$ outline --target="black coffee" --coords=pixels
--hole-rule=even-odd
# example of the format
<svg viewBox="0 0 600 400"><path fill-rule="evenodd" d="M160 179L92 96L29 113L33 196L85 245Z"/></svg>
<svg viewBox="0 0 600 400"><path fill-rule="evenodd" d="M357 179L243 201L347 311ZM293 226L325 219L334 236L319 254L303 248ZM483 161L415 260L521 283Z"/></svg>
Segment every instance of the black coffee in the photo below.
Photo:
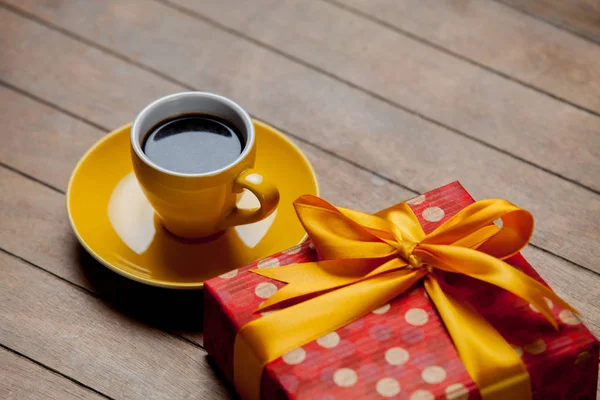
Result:
<svg viewBox="0 0 600 400"><path fill-rule="evenodd" d="M219 117L205 114L186 114L162 121L149 130L142 147L144 152L151 161L166 169L180 173L204 173L216 170L226 166L235 160L241 153L245 144L241 136L232 123Z"/></svg>

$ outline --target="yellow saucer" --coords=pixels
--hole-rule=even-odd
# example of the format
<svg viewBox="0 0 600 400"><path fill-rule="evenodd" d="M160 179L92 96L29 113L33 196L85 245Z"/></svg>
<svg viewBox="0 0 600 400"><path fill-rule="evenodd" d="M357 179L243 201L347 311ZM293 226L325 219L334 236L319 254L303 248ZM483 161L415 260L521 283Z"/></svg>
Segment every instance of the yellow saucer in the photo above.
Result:
<svg viewBox="0 0 600 400"><path fill-rule="evenodd" d="M132 170L129 142L130 125L117 129L96 143L82 158L76 166L70 179L66 196L67 210L73 230L82 246L99 262L121 275L146 284L171 288L201 288L205 280L293 246L304 240L305 234L291 203L302 194L318 194L318 185L313 168L299 148L275 129L255 120L257 155L255 168L277 186L280 192L280 203L277 210L268 218L257 223L232 228L210 240L194 241L179 239L168 233L157 220L153 210L144 196ZM251 208L258 206L258 200L248 191L238 197L238 207Z"/></svg>

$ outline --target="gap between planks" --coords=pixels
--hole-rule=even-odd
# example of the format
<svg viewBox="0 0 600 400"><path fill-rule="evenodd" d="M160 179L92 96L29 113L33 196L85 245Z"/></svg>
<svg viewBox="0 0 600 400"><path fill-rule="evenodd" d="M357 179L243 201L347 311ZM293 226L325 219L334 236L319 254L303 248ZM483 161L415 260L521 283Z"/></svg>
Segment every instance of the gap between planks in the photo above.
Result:
<svg viewBox="0 0 600 400"><path fill-rule="evenodd" d="M24 354L5 345L0 342L0 348L4 349L4 350L37 366L69 381L80 387L93 393L103 398L110 400L115 400L115 399L81 382L76 379L64 374L61 372L47 365ZM1 249L0 250L5 251Z"/></svg>
<svg viewBox="0 0 600 400"><path fill-rule="evenodd" d="M265 123L269 124L294 139L311 146L345 163L370 174L376 177L408 191L415 195L423 194L422 193L404 184L377 172L367 168L351 160L346 158L296 135L290 133L268 122L263 120ZM101 130L107 133L111 131L109 128L93 123L82 117L76 114L61 108L24 90L4 82L0 79L0 84L33 100L80 121L93 127ZM44 186L65 196L65 191L64 191L44 181L6 164L0 161L1 166L24 177ZM558 258L574 266L590 272L600 277L600 273L566 258L547 249L530 242L530 246ZM183 340L190 340L185 338Z"/></svg>
<svg viewBox="0 0 600 400"><path fill-rule="evenodd" d="M341 3L336 0L320 0L338 8L370 21L379 25L434 49L456 58L501 77L531 89L539 93L593 115L600 117L600 112L591 109L571 101L561 96L552 93L544 89L491 67L459 53L437 44L432 41L412 33L389 23L352 6ZM154 0L167 5L171 5L170 0ZM511 8L513 7L508 6L503 3L498 3ZM535 19L539 19L527 14L526 15ZM546 23L548 21L541 20L540 21Z"/></svg>
<svg viewBox="0 0 600 400"><path fill-rule="evenodd" d="M385 103L414 115L422 119L508 156L599 195L600 191L580 182L552 170L534 162L521 157L463 131L388 98L384 96L293 55L282 51L277 48L244 33L231 28L217 21L198 12L167 0L153 0L159 3L178 11L188 16L194 17L215 27L252 43L296 63L304 66L344 84ZM548 92L540 88L468 58L396 27L353 8L339 3L334 0L320 0L382 26L411 39L501 77L521 85L553 99L600 118L600 113ZM32 15L36 22L39 17ZM23 10L26 15L31 15ZM88 40L82 37L83 41ZM45 20L40 21L45 24Z"/></svg>
<svg viewBox="0 0 600 400"><path fill-rule="evenodd" d="M0 251L29 265L66 283L85 294L93 297L102 300L102 296L86 287L78 284L42 267L33 262L10 251L0 247ZM179 334L167 331L163 329L157 328L167 334L204 351L206 350L203 345ZM10 349L14 352L16 350Z"/></svg>
<svg viewBox="0 0 600 400"><path fill-rule="evenodd" d="M145 325L112 307L103 300L71 284L54 279L55 277L19 258L0 251L0 263L5 271L5 290L0 292L10 296L4 300L13 305L3 316L6 323L4 331L4 345L91 386L113 397L137 395L141 398L156 397L166 398L167 393L191 394L204 398L214 398L219 391L226 395L222 381L215 378L206 358L206 351L192 351L187 343L154 327ZM154 377L163 367L168 369ZM47 302L39 301L47 297ZM144 381L146 385L136 384Z"/></svg>
<svg viewBox="0 0 600 400"><path fill-rule="evenodd" d="M530 169L533 170L530 172L535 172L536 169L534 168ZM558 180L559 181L554 183L559 183L563 180L558 179ZM25 22L26 21L30 20L28 18L24 18ZM34 24L36 23L32 22L32 25L40 25L38 24ZM314 74L314 77L317 77L318 75L319 74ZM154 75L150 73L147 75L152 76ZM82 45L80 46L82 47L86 47L88 46ZM544 232L547 234L549 233L546 231L542 231ZM74 44L78 42L74 40ZM548 178L552 177L550 176L552 175L548 175ZM100 51L99 51L98 53L104 53ZM343 87L343 85L340 85L340 87ZM482 149L485 149L485 147L482 147ZM424 188L421 188L421 190L424 190ZM495 152L491 152L492 154ZM555 178L557 177L553 177L551 178ZM387 179L387 176L383 176L386 177ZM315 72L313 71L312 71L310 72ZM167 83L165 82L164 82L162 83ZM309 142L307 143L312 143L310 142ZM145 70L144 72L146 72ZM179 88L178 86L177 88ZM396 179L398 179L397 177ZM567 183L566 181L565 183ZM60 36L60 33L59 34ZM281 124L281 121L280 122ZM313 139L314 141L314 138Z"/></svg>
<svg viewBox="0 0 600 400"><path fill-rule="evenodd" d="M578 31L574 28L570 28L568 23L564 19L562 24L558 22L554 22L547 18L539 14L527 10L518 6L518 5L506 0L490 0L496 2L525 15L561 30L576 37L597 45L600 45L600 40L593 37L585 34Z"/></svg>
<svg viewBox="0 0 600 400"><path fill-rule="evenodd" d="M294 63L301 65L391 106L404 111L427 122L451 132L518 161L540 170L548 174L573 184L596 195L600 195L600 191L577 180L564 175L499 147L475 136L463 131L397 102L315 65L278 49L270 45L220 23L195 11L173 3L168 0L154 0L154 1L192 17L203 21L216 28L240 38L278 55ZM81 36L56 24L47 21L30 12L1 1L0 6L12 12L52 30L60 33L76 41L87 45L157 76L169 82L180 86L188 90L200 90L192 86L158 70L122 54L110 48ZM564 103L591 114L600 117L600 114L581 106L576 105L560 97L546 92L541 89L526 84L521 81L496 71L496 75L503 77ZM473 61L469 64L471 64L493 73L495 72ZM464 61L469 60L448 51L443 52ZM293 135L289 135L317 147L322 150L318 145ZM331 0L321 0L330 4L340 5ZM331 151L324 150L337 157L342 158ZM379 20L378 24L390 28ZM417 40L408 34L402 35ZM432 45L434 49L441 50ZM403 33L399 29L397 33Z"/></svg>

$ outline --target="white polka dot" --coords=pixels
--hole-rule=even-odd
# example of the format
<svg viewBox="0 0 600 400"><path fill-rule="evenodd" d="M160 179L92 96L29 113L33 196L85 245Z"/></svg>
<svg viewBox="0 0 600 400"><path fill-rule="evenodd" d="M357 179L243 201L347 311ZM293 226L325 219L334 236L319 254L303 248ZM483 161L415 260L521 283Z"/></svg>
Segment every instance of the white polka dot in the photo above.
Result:
<svg viewBox="0 0 600 400"><path fill-rule="evenodd" d="M287 255L291 255L299 253L302 249L302 247L303 246L299 245L283 251L282 253Z"/></svg>
<svg viewBox="0 0 600 400"><path fill-rule="evenodd" d="M435 400L435 398L432 393L426 390L418 390L414 392L410 395L410 400Z"/></svg>
<svg viewBox="0 0 600 400"><path fill-rule="evenodd" d="M400 365L405 364L408 360L410 356L408 352L404 349L400 347L393 347L388 349L385 354L385 358L388 363L392 365Z"/></svg>
<svg viewBox="0 0 600 400"><path fill-rule="evenodd" d="M350 387L354 385L357 381L358 377L355 371L349 368L343 368L336 370L333 376L333 379L336 385L342 387Z"/></svg>
<svg viewBox="0 0 600 400"><path fill-rule="evenodd" d="M262 282L257 285L255 289L255 294L259 297L265 299L269 298L270 297L276 293L278 289L277 288L273 283L267 282Z"/></svg>
<svg viewBox="0 0 600 400"><path fill-rule="evenodd" d="M553 306L553 304L551 300L547 298L544 297L544 299L546 303L550 310L552 310ZM533 304L529 304L529 306L534 312L539 313L539 310Z"/></svg>
<svg viewBox="0 0 600 400"><path fill-rule="evenodd" d="M273 258L269 258L261 260L258 262L257 267L260 269L272 268L280 266L280 264L278 258L274 257Z"/></svg>
<svg viewBox="0 0 600 400"><path fill-rule="evenodd" d="M427 312L422 309L418 308L413 308L408 310L405 314L404 318L405 318L406 322L414 326L421 326L425 324L428 320L428 316Z"/></svg>
<svg viewBox="0 0 600 400"><path fill-rule="evenodd" d="M539 313L539 311L535 305L533 304L529 304L529 308L533 311L537 313Z"/></svg>
<svg viewBox="0 0 600 400"><path fill-rule="evenodd" d="M378 381L376 385L376 389L377 393L384 397L391 397L396 395L401 391L400 385L396 379L390 378L383 378Z"/></svg>
<svg viewBox="0 0 600 400"><path fill-rule="evenodd" d="M419 195L406 201L407 204L412 205L416 205L420 204L424 202L426 198L425 195Z"/></svg>
<svg viewBox="0 0 600 400"><path fill-rule="evenodd" d="M312 242L309 244L309 248L314 249L315 249L315 246Z"/></svg>
<svg viewBox="0 0 600 400"><path fill-rule="evenodd" d="M260 174L254 173L247 175L245 179L249 182L255 184L259 184L263 182L263 178Z"/></svg>
<svg viewBox="0 0 600 400"><path fill-rule="evenodd" d="M271 314L279 310L271 310L269 311L265 311L261 312L262 317L263 316L266 316ZM263 306L265 302L261 302L259 305L259 307L262 307Z"/></svg>
<svg viewBox="0 0 600 400"><path fill-rule="evenodd" d="M289 365L295 365L299 364L303 361L304 361L306 357L306 353L304 349L301 347L298 348L293 350L283 355L282 358L285 363Z"/></svg>
<svg viewBox="0 0 600 400"><path fill-rule="evenodd" d="M379 315L384 314L391 308L390 304L388 303L372 311L372 313L377 314Z"/></svg>
<svg viewBox="0 0 600 400"><path fill-rule="evenodd" d="M323 336L318 339L317 340L317 344L325 348L332 348L338 345L340 341L340 339L339 335L335 332L332 332L328 334Z"/></svg>
<svg viewBox="0 0 600 400"><path fill-rule="evenodd" d="M540 339L536 339L535 341L529 344L524 346L524 350L529 353L534 355L538 355L542 353L546 350L546 345L544 341Z"/></svg>
<svg viewBox="0 0 600 400"><path fill-rule="evenodd" d="M223 274L219 275L219 277L225 279L229 279L234 277L237 276L238 272L238 270L236 269L233 270Z"/></svg>
<svg viewBox="0 0 600 400"><path fill-rule="evenodd" d="M512 346L514 350L520 358L521 356L522 358L523 353L523 349L519 346L513 345Z"/></svg>
<svg viewBox="0 0 600 400"><path fill-rule="evenodd" d="M463 384L457 383L448 386L445 390L446 398L448 400L468 400L469 392L467 388Z"/></svg>
<svg viewBox="0 0 600 400"><path fill-rule="evenodd" d="M421 376L424 381L428 383L433 384L439 383L445 380L446 376L446 371L442 367L438 366L431 366L423 370Z"/></svg>
<svg viewBox="0 0 600 400"><path fill-rule="evenodd" d="M439 221L443 218L445 214L443 210L441 208L437 207L430 207L425 209L422 213L422 217L427 221L431 222L435 222Z"/></svg>
<svg viewBox="0 0 600 400"><path fill-rule="evenodd" d="M578 317L573 313L569 310L561 310L559 314L559 319L564 323L568 325L577 325L581 323Z"/></svg>

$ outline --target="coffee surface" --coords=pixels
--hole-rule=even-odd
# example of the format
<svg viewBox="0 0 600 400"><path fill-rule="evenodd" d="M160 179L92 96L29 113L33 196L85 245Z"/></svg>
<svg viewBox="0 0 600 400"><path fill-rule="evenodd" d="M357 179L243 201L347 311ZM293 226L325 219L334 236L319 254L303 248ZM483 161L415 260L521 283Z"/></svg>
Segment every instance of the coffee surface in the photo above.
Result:
<svg viewBox="0 0 600 400"><path fill-rule="evenodd" d="M149 159L158 165L173 172L194 174L211 172L222 168L233 162L241 153L244 147L244 142L236 128L230 122L215 116L203 114L187 114L162 121L149 130L143 143L143 150Z"/></svg>

